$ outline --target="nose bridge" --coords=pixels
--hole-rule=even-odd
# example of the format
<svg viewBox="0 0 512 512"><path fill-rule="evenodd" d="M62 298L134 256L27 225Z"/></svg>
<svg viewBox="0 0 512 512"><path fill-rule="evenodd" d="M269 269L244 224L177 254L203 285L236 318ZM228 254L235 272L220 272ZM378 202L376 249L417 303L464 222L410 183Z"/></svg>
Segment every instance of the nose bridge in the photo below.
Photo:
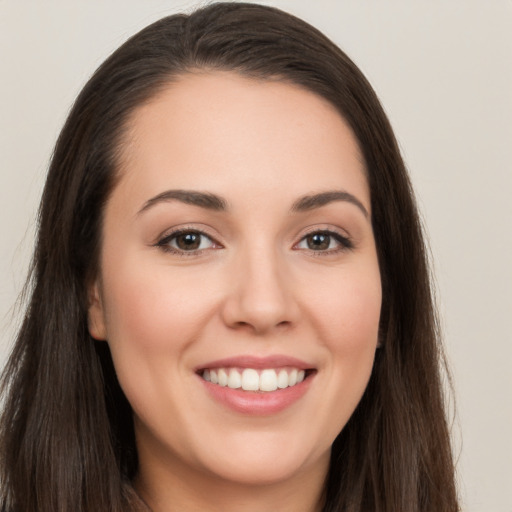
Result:
<svg viewBox="0 0 512 512"><path fill-rule="evenodd" d="M249 326L257 332L263 332L278 326L288 325L294 322L296 318L296 306L284 254L273 244L260 240L253 240L245 245L236 255L237 262L236 269L230 277L231 282L230 293L226 301L225 316L226 322L233 326L240 325Z"/></svg>

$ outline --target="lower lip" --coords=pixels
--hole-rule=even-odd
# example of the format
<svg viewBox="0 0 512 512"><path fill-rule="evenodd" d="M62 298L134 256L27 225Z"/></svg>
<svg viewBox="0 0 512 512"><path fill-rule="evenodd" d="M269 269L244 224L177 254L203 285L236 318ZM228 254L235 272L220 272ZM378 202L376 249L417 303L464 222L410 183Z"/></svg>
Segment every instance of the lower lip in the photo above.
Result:
<svg viewBox="0 0 512 512"><path fill-rule="evenodd" d="M309 388L315 374L311 374L302 382L293 386L270 392L264 392L244 391L240 389L234 389L217 385L207 381L198 376L208 392L214 399L230 409L240 413L254 415L268 415L275 414L289 407L303 397Z"/></svg>

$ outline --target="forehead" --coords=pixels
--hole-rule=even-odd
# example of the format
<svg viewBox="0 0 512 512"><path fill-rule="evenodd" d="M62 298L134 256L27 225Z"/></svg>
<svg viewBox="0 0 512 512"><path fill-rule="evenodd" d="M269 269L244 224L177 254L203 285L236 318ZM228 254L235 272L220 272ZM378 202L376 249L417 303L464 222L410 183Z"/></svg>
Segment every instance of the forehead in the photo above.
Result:
<svg viewBox="0 0 512 512"><path fill-rule="evenodd" d="M246 78L234 72L189 72L171 83L148 102L135 110L128 121L120 162L121 186L129 186L141 196L159 194L163 188L189 188L202 189L223 195L227 184L231 190L250 188L254 194L264 194L271 190L281 190L282 194L301 195L306 187L310 191L356 187L364 196L369 196L363 159L353 132L333 105L321 97L301 87L281 81Z"/></svg>

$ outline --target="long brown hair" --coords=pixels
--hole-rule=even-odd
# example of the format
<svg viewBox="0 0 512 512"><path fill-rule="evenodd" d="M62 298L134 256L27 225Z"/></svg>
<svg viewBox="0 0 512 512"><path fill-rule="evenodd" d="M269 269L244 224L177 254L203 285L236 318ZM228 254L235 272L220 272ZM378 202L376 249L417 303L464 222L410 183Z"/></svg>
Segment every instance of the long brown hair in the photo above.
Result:
<svg viewBox="0 0 512 512"><path fill-rule="evenodd" d="M382 277L383 301L380 327L380 344L368 388L350 420L334 442L325 494L324 512L453 512L458 510L453 465L440 376L443 361L436 324L426 253L412 189L393 132L373 89L353 62L319 31L300 20L275 8L243 3L217 3L186 15L173 15L156 22L129 39L100 66L79 95L56 144L39 211L39 227L29 282L29 296L25 317L2 379L4 406L0 424L0 510L12 512L119 512L137 508L131 481L138 470L131 409L117 381L107 344L93 341L88 332L86 287L98 270L103 208L116 182L120 143L129 114L177 77L193 69L230 70L249 77L286 81L303 87L330 101L353 129L364 156L371 195L372 219Z"/></svg>

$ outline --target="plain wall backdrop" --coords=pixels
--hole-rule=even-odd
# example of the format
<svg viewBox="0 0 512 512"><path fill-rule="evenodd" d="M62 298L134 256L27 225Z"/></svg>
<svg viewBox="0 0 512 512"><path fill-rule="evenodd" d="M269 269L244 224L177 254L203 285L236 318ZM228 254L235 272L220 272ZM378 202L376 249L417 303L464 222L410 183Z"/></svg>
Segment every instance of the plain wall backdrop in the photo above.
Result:
<svg viewBox="0 0 512 512"><path fill-rule="evenodd" d="M354 59L372 83L389 115L411 173L430 240L447 352L455 382L456 415L453 429L464 512L512 512L512 206L512 0L460 0L423 2L407 0L275 0L262 2L288 10L321 29ZM22 288L32 247L36 210L53 145L73 100L94 69L129 36L158 18L199 4L191 1L113 0L107 2L79 0L0 0L0 365L4 361L20 318L13 306Z"/></svg>

